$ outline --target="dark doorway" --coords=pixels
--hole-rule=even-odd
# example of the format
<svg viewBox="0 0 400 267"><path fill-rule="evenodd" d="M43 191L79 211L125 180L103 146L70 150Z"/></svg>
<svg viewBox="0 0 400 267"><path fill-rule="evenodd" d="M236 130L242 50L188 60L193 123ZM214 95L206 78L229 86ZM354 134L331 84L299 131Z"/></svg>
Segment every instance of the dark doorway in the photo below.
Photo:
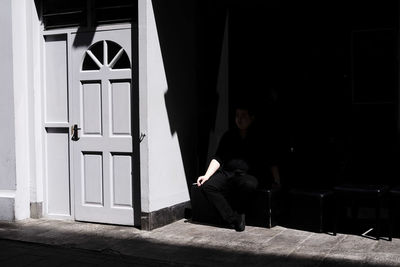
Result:
<svg viewBox="0 0 400 267"><path fill-rule="evenodd" d="M282 159L295 156L295 166L288 167L293 173L286 178L292 183L298 182L314 184L318 183L328 185L346 181L383 182L392 183L391 173L395 172L397 109L397 75L398 3L393 1L383 3L379 1L346 1L346 3L330 1L235 1L229 5L230 21L230 102L232 106L239 99L249 97L258 110L259 122L267 135L281 143ZM336 170L327 172L333 160L337 161Z"/></svg>

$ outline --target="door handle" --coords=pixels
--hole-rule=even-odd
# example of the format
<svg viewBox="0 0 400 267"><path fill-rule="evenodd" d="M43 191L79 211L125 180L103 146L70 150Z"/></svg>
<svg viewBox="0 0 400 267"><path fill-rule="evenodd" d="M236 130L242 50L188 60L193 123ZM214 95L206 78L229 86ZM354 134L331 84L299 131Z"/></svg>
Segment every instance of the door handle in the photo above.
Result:
<svg viewBox="0 0 400 267"><path fill-rule="evenodd" d="M76 141L80 140L79 139L79 136L78 131L82 129L80 128L79 128L77 124L73 124L75 125L71 126L71 136L72 134L71 140Z"/></svg>

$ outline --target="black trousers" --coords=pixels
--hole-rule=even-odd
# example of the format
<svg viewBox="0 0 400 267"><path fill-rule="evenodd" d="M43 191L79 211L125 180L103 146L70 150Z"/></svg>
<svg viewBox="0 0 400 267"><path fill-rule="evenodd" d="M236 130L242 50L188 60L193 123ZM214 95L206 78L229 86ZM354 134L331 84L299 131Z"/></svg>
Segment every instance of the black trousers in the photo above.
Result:
<svg viewBox="0 0 400 267"><path fill-rule="evenodd" d="M208 199L217 209L223 220L230 224L234 222L238 215L238 213L244 213L249 200L256 189L258 185L258 181L256 177L245 173L236 173L219 170L213 175L201 186L203 191ZM230 203L234 203L237 211L234 211Z"/></svg>

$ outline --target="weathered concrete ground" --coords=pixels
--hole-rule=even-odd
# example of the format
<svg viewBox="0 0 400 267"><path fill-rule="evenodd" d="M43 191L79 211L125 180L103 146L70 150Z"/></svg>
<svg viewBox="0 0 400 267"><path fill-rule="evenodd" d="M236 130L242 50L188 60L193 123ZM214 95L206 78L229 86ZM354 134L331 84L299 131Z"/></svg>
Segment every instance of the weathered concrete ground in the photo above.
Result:
<svg viewBox="0 0 400 267"><path fill-rule="evenodd" d="M42 219L36 220L30 219L12 223L4 222L0 223L0 266L253 266L368 266L400 266L400 239L395 239L391 242L386 240L375 240L360 236L341 234L334 236L327 234L295 230L278 226L270 229L247 226L245 231L239 233L230 229L198 224L185 220L181 220L161 228L148 232L131 227Z"/></svg>

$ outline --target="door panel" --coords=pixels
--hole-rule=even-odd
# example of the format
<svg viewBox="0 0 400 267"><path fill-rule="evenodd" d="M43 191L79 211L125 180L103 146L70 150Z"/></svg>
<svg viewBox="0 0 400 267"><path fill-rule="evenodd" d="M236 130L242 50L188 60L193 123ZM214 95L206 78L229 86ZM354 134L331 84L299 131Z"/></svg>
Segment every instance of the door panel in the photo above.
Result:
<svg viewBox="0 0 400 267"><path fill-rule="evenodd" d="M130 225L134 224L133 218L132 183L132 147L131 124L131 79L130 58L131 52L130 41L130 29L82 33L74 34L74 43L83 44L82 40L93 40L88 44L71 48L73 64L72 107L73 124L77 124L80 129L78 133L78 140L71 142L72 149L73 175L75 194L75 220Z"/></svg>
<svg viewBox="0 0 400 267"><path fill-rule="evenodd" d="M100 135L101 137L102 131L102 93L101 84L97 82L98 83L82 83L80 91L81 95L82 102L81 112L82 116L82 131L84 135Z"/></svg>
<svg viewBox="0 0 400 267"><path fill-rule="evenodd" d="M123 82L111 82L111 95L112 103L111 101L112 109L112 124L113 122L112 133L114 135L131 135L131 125L130 108L131 104L130 102L131 96L130 91L131 93L131 86L130 82L126 82L122 81ZM126 116L127 113L130 116Z"/></svg>
<svg viewBox="0 0 400 267"><path fill-rule="evenodd" d="M47 194L47 207L46 214L52 216L70 216L71 212L70 199L69 159L69 154L68 147L69 141L68 128L65 129L61 128L46 128L46 158Z"/></svg>
<svg viewBox="0 0 400 267"><path fill-rule="evenodd" d="M84 205L92 205L103 206L104 202L103 201L103 158L101 153L90 153L82 152L83 170L83 174L81 178L83 191L83 195Z"/></svg>
<svg viewBox="0 0 400 267"><path fill-rule="evenodd" d="M132 188L132 183L130 174L132 170L131 165L132 160L130 155L122 155L114 154L112 157L112 181L113 191L112 189L113 197L113 201L112 206L128 207L132 207L132 198L130 189Z"/></svg>

